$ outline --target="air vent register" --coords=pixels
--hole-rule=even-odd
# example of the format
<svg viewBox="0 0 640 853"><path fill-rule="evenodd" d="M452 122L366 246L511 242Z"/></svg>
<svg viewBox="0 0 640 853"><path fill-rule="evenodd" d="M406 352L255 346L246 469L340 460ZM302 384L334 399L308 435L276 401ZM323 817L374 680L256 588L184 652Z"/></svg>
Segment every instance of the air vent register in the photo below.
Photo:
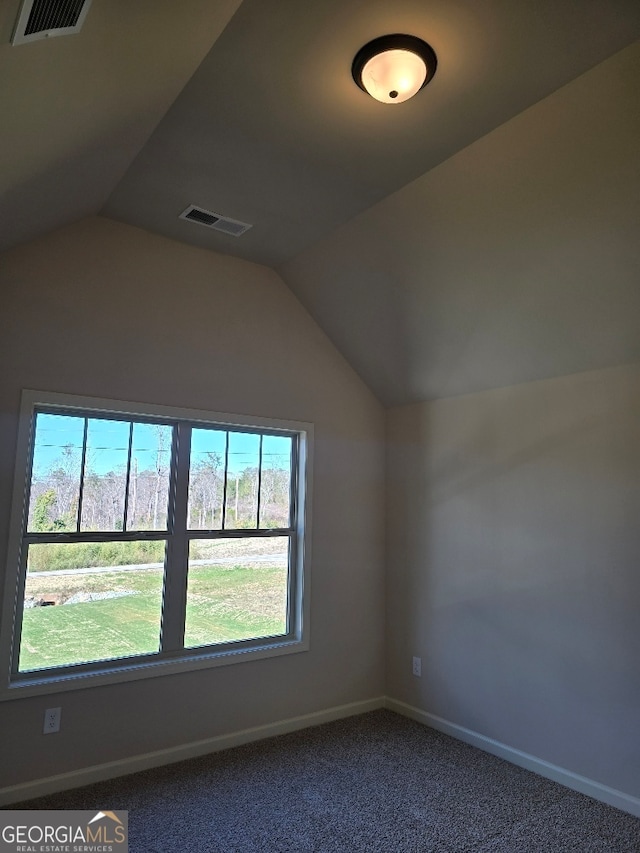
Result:
<svg viewBox="0 0 640 853"><path fill-rule="evenodd" d="M190 204L187 209L180 214L179 218L196 223L231 236L239 237L252 227L252 225L228 218Z"/></svg>
<svg viewBox="0 0 640 853"><path fill-rule="evenodd" d="M92 0L23 0L12 37L12 44L18 45L54 36L70 35L79 32L83 24Z"/></svg>

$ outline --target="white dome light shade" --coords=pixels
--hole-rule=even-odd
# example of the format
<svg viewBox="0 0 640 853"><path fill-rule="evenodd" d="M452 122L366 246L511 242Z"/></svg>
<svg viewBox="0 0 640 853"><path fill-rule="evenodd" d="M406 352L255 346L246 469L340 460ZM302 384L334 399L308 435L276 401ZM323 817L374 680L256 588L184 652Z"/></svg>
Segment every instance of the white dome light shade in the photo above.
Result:
<svg viewBox="0 0 640 853"><path fill-rule="evenodd" d="M400 103L412 97L420 90L427 76L427 69L424 61L415 53L405 50L389 50L378 54L369 60L363 67L361 76L363 86L370 95L377 100L384 103Z"/></svg>
<svg viewBox="0 0 640 853"><path fill-rule="evenodd" d="M401 103L411 98L430 81L435 73L437 62L435 53L427 43L417 37L403 34L396 34L377 38L367 44L357 53L352 65L352 75L358 86L377 100L383 103Z"/></svg>

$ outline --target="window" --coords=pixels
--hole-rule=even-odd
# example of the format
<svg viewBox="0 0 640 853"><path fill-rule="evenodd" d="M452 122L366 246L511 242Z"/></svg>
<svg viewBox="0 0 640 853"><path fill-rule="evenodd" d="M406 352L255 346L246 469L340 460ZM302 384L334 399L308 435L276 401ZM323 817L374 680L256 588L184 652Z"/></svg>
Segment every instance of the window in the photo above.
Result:
<svg viewBox="0 0 640 853"><path fill-rule="evenodd" d="M308 605L303 594L311 431L309 424L270 421L24 391L21 435L19 441L2 649L9 677L5 696L95 682L95 678L114 681L307 649Z"/></svg>

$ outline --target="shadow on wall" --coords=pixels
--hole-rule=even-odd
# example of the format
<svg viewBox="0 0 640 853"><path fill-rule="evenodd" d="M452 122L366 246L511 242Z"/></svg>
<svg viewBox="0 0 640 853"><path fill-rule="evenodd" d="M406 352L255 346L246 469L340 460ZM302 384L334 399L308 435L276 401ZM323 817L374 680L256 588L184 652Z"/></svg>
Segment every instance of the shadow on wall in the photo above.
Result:
<svg viewBox="0 0 640 853"><path fill-rule="evenodd" d="M619 381L614 370L401 408L390 413L389 488L390 501L389 564L397 584L390 607L390 625L401 626L402 636L394 650L407 659L419 649L423 655L423 679L411 681L402 660L397 661L399 693L432 713L586 775L602 779L628 752L620 732L632 732L640 701L635 650L639 641L635 602L640 601L640 576L636 569L640 545L640 454L637 382Z"/></svg>

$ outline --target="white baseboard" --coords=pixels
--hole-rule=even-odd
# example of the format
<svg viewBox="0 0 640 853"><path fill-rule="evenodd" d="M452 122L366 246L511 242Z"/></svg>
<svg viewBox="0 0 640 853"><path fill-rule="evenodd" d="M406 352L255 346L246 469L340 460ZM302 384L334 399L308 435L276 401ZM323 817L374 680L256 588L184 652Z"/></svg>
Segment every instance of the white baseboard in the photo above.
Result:
<svg viewBox="0 0 640 853"><path fill-rule="evenodd" d="M389 697L377 697L372 699L346 704L260 726L229 733L166 749L138 755L0 789L0 807L41 796L114 778L200 756L263 739L383 708L396 712L556 782L640 818L640 799L552 764L413 706Z"/></svg>
<svg viewBox="0 0 640 853"><path fill-rule="evenodd" d="M379 709L385 707L385 696L337 706L300 716L279 721L170 748L139 755L0 789L0 806L6 805L61 791L70 789L219 751L233 747Z"/></svg>
<svg viewBox="0 0 640 853"><path fill-rule="evenodd" d="M387 697L385 703L386 708L467 743L560 784L640 818L640 799L550 763L432 714L400 701Z"/></svg>

